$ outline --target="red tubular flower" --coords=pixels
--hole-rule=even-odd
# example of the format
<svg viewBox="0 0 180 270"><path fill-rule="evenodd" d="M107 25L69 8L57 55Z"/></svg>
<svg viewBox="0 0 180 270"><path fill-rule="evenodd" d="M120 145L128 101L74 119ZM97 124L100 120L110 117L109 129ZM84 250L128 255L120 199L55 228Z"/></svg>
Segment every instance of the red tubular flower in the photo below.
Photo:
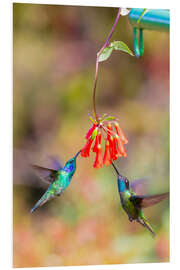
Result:
<svg viewBox="0 0 180 270"><path fill-rule="evenodd" d="M116 144L116 140L117 139L113 138L113 142L112 155L112 159L115 160L120 156L123 156L117 151Z"/></svg>
<svg viewBox="0 0 180 270"><path fill-rule="evenodd" d="M98 124L94 124L93 122L93 125L88 131L85 137L87 139L89 139L97 125Z"/></svg>
<svg viewBox="0 0 180 270"><path fill-rule="evenodd" d="M92 151L96 153L96 156L95 161L93 165L94 168L99 168L112 164L112 161L117 159L119 157L127 157L126 149L124 148L124 144L126 144L129 142L121 129L119 123L114 119L116 118L112 117L102 116L104 117L98 119L98 123L95 119L89 118L92 120L93 124L91 128L89 130L86 135L86 145L82 148L81 152L81 156L84 157L89 157L91 146L93 150ZM104 138L103 133L104 131L106 135L106 139L104 155L102 158L102 152L101 139ZM93 140L94 141L95 141L93 148L92 146Z"/></svg>
<svg viewBox="0 0 180 270"><path fill-rule="evenodd" d="M98 141L98 136L96 136L95 143L93 148L92 151L95 152L97 151Z"/></svg>
<svg viewBox="0 0 180 270"><path fill-rule="evenodd" d="M89 157L90 150L93 140L91 139L89 139L84 147L81 151L81 156L84 157Z"/></svg>
<svg viewBox="0 0 180 270"><path fill-rule="evenodd" d="M103 167L102 151L102 148L100 144L97 146L97 149L95 161L93 167L95 168L99 168Z"/></svg>
<svg viewBox="0 0 180 270"><path fill-rule="evenodd" d="M109 135L107 132L107 140L109 144L109 149L111 161L114 160L115 160L118 158L116 157L117 153L116 146L114 144L114 139L112 135Z"/></svg>
<svg viewBox="0 0 180 270"><path fill-rule="evenodd" d="M127 157L126 149L124 147L122 141L121 141L119 136L117 134L114 139L115 140L118 151L118 152L120 155L121 156Z"/></svg>
<svg viewBox="0 0 180 270"><path fill-rule="evenodd" d="M109 149L111 155L113 143L113 137L112 136L108 136L107 134L106 142L107 140L109 144Z"/></svg>
<svg viewBox="0 0 180 270"><path fill-rule="evenodd" d="M97 136L96 137L94 146L92 150L93 152L97 152L98 146L100 143L101 145L101 132L98 132Z"/></svg>
<svg viewBox="0 0 180 270"><path fill-rule="evenodd" d="M111 124L108 124L107 127L107 139L109 139L113 132L113 129Z"/></svg>
<svg viewBox="0 0 180 270"><path fill-rule="evenodd" d="M116 131L118 135L121 139L124 144L127 144L128 142L128 141L121 128L120 127L120 126L116 121L114 125L116 130Z"/></svg>
<svg viewBox="0 0 180 270"><path fill-rule="evenodd" d="M106 141L105 147L105 151L103 159L103 163L104 165L109 166L111 163L112 165L112 160L110 150L110 146L109 141Z"/></svg>

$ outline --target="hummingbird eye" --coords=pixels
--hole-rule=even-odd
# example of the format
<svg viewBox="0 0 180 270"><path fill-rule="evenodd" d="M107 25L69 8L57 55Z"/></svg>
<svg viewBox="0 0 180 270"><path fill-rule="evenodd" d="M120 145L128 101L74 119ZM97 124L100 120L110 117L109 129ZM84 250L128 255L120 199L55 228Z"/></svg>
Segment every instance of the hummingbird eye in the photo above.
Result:
<svg viewBox="0 0 180 270"><path fill-rule="evenodd" d="M129 188L129 182L127 178L126 177L125 182L126 188Z"/></svg>

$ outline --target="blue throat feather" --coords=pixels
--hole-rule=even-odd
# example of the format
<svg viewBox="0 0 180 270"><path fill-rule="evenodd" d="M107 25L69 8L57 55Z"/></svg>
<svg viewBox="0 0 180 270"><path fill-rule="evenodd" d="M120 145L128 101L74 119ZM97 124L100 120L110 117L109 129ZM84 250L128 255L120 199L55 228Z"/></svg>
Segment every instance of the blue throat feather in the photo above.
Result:
<svg viewBox="0 0 180 270"><path fill-rule="evenodd" d="M69 173L73 171L74 167L75 166L71 165L68 167L64 167L64 170Z"/></svg>
<svg viewBox="0 0 180 270"><path fill-rule="evenodd" d="M124 192L126 189L125 183L122 179L121 181L118 177L118 188L119 192Z"/></svg>

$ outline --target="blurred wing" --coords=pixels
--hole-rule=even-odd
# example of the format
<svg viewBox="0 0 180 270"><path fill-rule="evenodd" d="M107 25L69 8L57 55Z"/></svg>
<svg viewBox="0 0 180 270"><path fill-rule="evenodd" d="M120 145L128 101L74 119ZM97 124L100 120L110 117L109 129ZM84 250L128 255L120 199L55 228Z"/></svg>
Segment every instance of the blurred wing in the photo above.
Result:
<svg viewBox="0 0 180 270"><path fill-rule="evenodd" d="M31 165L32 167L36 172L39 177L43 180L48 183L51 183L55 181L58 174L57 170L46 168L36 165Z"/></svg>
<svg viewBox="0 0 180 270"><path fill-rule="evenodd" d="M156 204L163 200L168 198L169 196L169 192L165 193L156 195L148 196L131 196L130 200L139 208L145 208Z"/></svg>
<svg viewBox="0 0 180 270"><path fill-rule="evenodd" d="M130 182L130 187L134 193L135 192L138 195L142 195L147 193L148 185L148 179L144 178L140 179L138 179L134 180L131 184Z"/></svg>
<svg viewBox="0 0 180 270"><path fill-rule="evenodd" d="M52 156L50 156L49 159L50 159L52 168L56 170L60 170L64 168L63 167L62 164L58 161L56 157Z"/></svg>

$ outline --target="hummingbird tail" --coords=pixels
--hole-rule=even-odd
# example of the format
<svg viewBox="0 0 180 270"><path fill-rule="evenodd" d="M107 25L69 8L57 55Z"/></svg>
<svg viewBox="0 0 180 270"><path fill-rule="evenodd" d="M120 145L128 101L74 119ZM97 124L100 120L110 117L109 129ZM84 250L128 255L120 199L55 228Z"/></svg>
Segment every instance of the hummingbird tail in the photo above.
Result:
<svg viewBox="0 0 180 270"><path fill-rule="evenodd" d="M40 199L34 206L30 211L30 213L32 213L38 208L47 202L50 198L54 197L54 194L53 196L46 193L40 198Z"/></svg>
<svg viewBox="0 0 180 270"><path fill-rule="evenodd" d="M151 233L154 238L156 235L154 231L148 221L143 218L142 220L142 218L138 218L137 221L139 223L143 226L147 228Z"/></svg>

